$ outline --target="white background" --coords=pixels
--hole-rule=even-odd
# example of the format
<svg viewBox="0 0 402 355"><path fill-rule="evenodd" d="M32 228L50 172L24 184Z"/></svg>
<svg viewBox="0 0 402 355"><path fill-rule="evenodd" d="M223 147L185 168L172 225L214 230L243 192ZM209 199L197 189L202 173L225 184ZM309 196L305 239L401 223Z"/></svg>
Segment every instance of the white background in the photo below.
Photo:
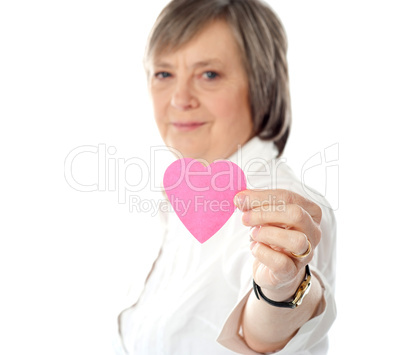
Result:
<svg viewBox="0 0 402 355"><path fill-rule="evenodd" d="M149 146L161 144L153 120L141 61L147 33L165 1L142 2L73 0L69 1L3 1L0 5L0 271L0 354L111 354L111 337L120 303L131 282L139 288L147 270L147 257L154 252L156 239L149 214L130 213L128 204L118 203L117 191L80 192L67 185L64 174L65 159L72 150L82 145L115 147L107 157L113 160L139 157L149 162ZM317 167L306 175L307 182L323 192L335 207L338 224L338 262L337 285L338 318L331 332L331 354L388 354L397 352L401 315L400 257L402 250L400 222L400 178L401 64L400 36L402 29L397 1L275 1L270 3L284 23L289 39L289 60L294 123L286 154L288 162L300 177L304 162L334 144L340 149L336 162ZM98 176L95 155L88 154L76 160L73 169L76 179L87 184L96 183ZM326 171L331 178L325 191L325 166L336 165ZM126 169L134 184L137 171Z"/></svg>

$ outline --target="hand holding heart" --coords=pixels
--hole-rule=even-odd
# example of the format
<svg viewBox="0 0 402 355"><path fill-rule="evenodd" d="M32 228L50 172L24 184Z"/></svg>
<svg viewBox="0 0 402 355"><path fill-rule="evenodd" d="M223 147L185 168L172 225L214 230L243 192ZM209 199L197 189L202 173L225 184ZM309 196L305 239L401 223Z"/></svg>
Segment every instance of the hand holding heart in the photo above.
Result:
<svg viewBox="0 0 402 355"><path fill-rule="evenodd" d="M165 190L175 212L190 233L201 243L206 242L223 226L233 213L236 207L243 212L242 221L245 226L251 227L250 237L252 241L250 245L251 251L255 258L253 266L253 276L256 283L260 286L267 297L277 301L283 301L292 296L305 275L305 265L312 259L314 250L321 238L320 222L321 218L321 210L318 205L296 193L286 190L246 190L246 180L243 171L235 164L229 161L218 161L206 167L196 160L185 158L176 161L167 168L164 177Z"/></svg>
<svg viewBox="0 0 402 355"><path fill-rule="evenodd" d="M312 260L314 250L320 241L321 237L320 223L321 219L321 210L319 206L311 201L291 191L277 189L279 190L245 190L237 194L234 200L237 207L243 212L242 221L244 225L252 227L250 234L251 241L250 248L255 258L253 266L253 276L255 281L263 290L264 294L277 301L283 301L293 295L305 274L305 265ZM297 255L303 255L309 249L309 241L311 245L311 252L303 258L298 258Z"/></svg>

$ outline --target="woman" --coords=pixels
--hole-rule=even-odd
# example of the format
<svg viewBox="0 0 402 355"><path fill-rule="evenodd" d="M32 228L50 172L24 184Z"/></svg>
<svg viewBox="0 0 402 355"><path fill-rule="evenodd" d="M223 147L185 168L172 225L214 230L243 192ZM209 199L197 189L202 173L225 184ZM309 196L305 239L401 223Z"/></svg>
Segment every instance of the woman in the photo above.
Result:
<svg viewBox="0 0 402 355"><path fill-rule="evenodd" d="M303 196L303 187L286 165L277 160L285 148L290 126L290 107L286 55L286 38L280 22L271 10L258 0L172 0L160 14L149 39L145 63L156 122L164 142L185 157L212 162L218 159L229 159L241 165L247 176L248 189L239 193L234 200L238 210L218 233L204 244L198 244L173 213L162 213L164 236L159 255L153 266L138 302L121 313L119 319L121 350L131 354L252 354L277 352L281 354L325 354L327 347L326 334L335 318L335 305L333 300L335 224L333 215L325 201L311 201Z"/></svg>

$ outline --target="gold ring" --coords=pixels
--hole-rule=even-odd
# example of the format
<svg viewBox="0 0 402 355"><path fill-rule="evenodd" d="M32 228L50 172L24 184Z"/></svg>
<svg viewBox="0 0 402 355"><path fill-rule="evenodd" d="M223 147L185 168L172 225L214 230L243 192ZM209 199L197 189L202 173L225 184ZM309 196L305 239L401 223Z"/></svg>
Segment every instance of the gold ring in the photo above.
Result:
<svg viewBox="0 0 402 355"><path fill-rule="evenodd" d="M296 254L292 252L291 253L294 257L299 258L304 258L306 257L310 254L312 247L310 242L307 238L308 244L308 249L302 254Z"/></svg>

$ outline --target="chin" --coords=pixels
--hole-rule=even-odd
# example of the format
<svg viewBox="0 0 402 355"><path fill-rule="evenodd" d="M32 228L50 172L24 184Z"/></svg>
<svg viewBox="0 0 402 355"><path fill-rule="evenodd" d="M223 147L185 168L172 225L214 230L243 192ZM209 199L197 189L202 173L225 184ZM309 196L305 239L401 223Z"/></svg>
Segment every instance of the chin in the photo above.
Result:
<svg viewBox="0 0 402 355"><path fill-rule="evenodd" d="M183 156L184 158L199 159L205 159L206 156L205 153L201 153L201 152L195 149L188 150L184 149L180 150L181 149L177 149Z"/></svg>
<svg viewBox="0 0 402 355"><path fill-rule="evenodd" d="M167 140L166 142L165 140L166 145L173 148L180 154L185 158L199 159L204 157L206 154L207 149L199 146L198 144L194 144L194 142L181 140L179 142L176 140Z"/></svg>

